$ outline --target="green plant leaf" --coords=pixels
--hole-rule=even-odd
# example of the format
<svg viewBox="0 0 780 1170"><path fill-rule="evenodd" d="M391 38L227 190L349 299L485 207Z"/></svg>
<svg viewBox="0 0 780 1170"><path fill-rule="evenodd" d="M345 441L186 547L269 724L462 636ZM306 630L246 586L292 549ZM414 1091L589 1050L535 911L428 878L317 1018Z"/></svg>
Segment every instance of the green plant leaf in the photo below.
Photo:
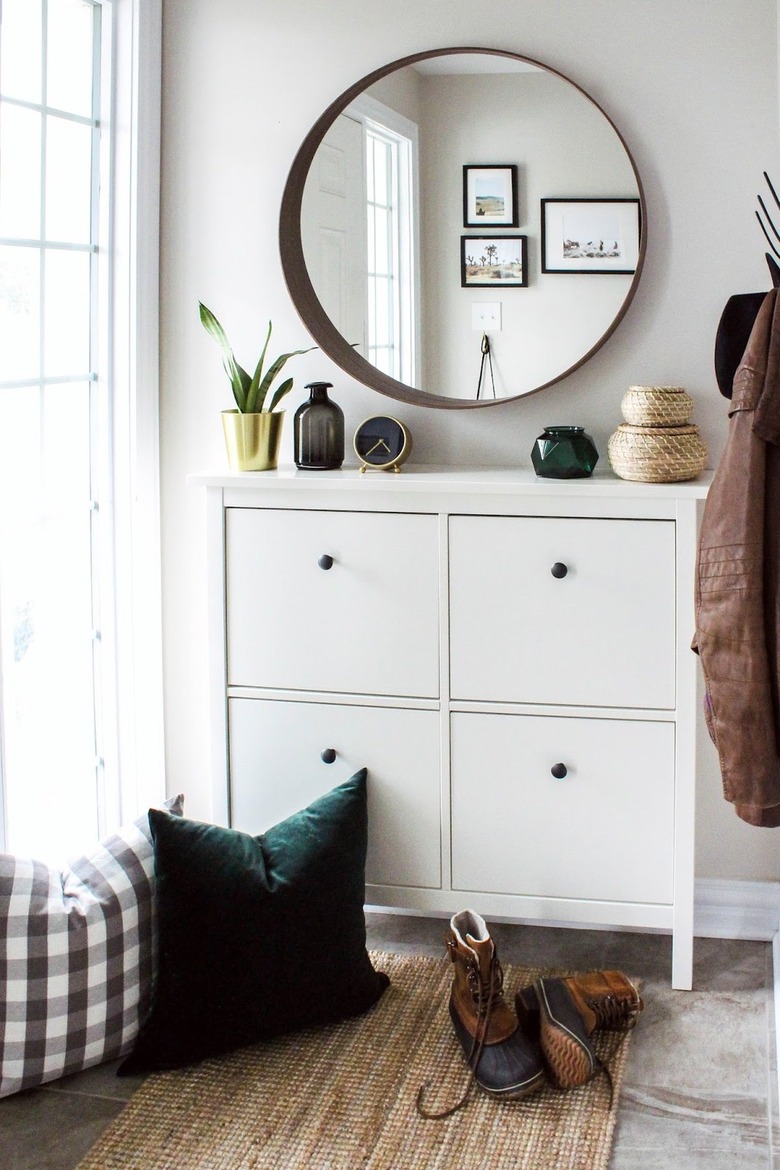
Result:
<svg viewBox="0 0 780 1170"><path fill-rule="evenodd" d="M200 301L199 306L200 319L203 326L218 342L229 354L231 352L227 337L221 325L211 310L210 310Z"/></svg>
<svg viewBox="0 0 780 1170"><path fill-rule="evenodd" d="M319 347L315 346L283 354L275 360L263 377L263 370L272 331L272 322L269 321L263 348L252 378L238 363L231 348L224 330L212 311L199 301L200 320L207 332L216 340L223 352L224 367L230 381L237 407L241 413L254 413L265 411L265 401L274 381L290 358L310 352ZM289 378L274 391L267 412L273 411L293 386L293 378Z"/></svg>
<svg viewBox="0 0 780 1170"><path fill-rule="evenodd" d="M289 377L276 390L273 395L271 401L268 411L273 412L276 408L281 400L289 393L293 386L293 378Z"/></svg>
<svg viewBox="0 0 780 1170"><path fill-rule="evenodd" d="M263 399L258 400L258 393L266 354L272 331L272 322L269 321L268 328L263 348L252 378L251 383L247 391L247 397L248 407L247 412L251 412L262 411L263 405Z"/></svg>
<svg viewBox="0 0 780 1170"><path fill-rule="evenodd" d="M259 385L257 393L257 406L253 409L262 410L265 398L273 382L280 372L288 360L292 357L304 354L318 348L316 346L293 351L280 355L269 368Z"/></svg>
<svg viewBox="0 0 780 1170"><path fill-rule="evenodd" d="M251 381L248 375L236 361L225 331L212 311L199 301L199 310L201 323L209 335L213 337L223 351L223 361L225 370L228 375L239 411L245 412L247 395Z"/></svg>
<svg viewBox="0 0 780 1170"><path fill-rule="evenodd" d="M239 411L243 413L247 413L247 401L251 380L249 374L233 359L230 367L225 363L226 370L231 381L234 397Z"/></svg>

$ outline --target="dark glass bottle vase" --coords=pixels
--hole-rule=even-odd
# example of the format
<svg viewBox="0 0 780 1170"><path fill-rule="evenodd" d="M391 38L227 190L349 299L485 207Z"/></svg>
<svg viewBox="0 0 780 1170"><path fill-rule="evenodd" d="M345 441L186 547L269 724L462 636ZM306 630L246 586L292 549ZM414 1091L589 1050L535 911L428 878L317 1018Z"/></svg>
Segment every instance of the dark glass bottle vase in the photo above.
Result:
<svg viewBox="0 0 780 1170"><path fill-rule="evenodd" d="M531 453L532 464L538 477L565 479L591 476L598 459L598 453L592 437L580 426L548 426L537 439Z"/></svg>
<svg viewBox="0 0 780 1170"><path fill-rule="evenodd" d="M342 467L345 452L344 433L344 416L340 407L329 399L327 391L333 385L326 382L315 382L305 385L310 392L309 400L299 407L294 416L294 460L297 468L308 470L332 470Z"/></svg>

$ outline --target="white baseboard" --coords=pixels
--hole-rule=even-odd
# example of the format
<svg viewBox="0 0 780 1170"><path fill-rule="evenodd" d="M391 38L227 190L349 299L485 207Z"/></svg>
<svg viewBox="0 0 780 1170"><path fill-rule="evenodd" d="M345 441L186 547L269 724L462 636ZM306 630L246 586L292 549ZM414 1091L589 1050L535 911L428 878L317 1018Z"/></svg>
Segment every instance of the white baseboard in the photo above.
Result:
<svg viewBox="0 0 780 1170"><path fill-rule="evenodd" d="M778 1089L778 1100L780 1100L780 1060L778 1054L780 1054L780 930L774 937L772 945L773 955L774 1001L774 1023L775 1027L774 1034L775 1046L774 1055L777 1073Z"/></svg>
<svg viewBox="0 0 780 1170"><path fill-rule="evenodd" d="M768 881L745 881L714 879L696 879L694 901L694 934L699 937L728 938L763 941L772 941L780 928L780 882Z"/></svg>
<svg viewBox="0 0 780 1170"><path fill-rule="evenodd" d="M697 879L695 883L694 908L694 934L701 937L730 938L771 942L773 959L775 1058L777 1062L778 1093L780 1093L780 991L780 882L729 881L710 879Z"/></svg>
<svg viewBox="0 0 780 1170"><path fill-rule="evenodd" d="M758 941L772 941L780 928L780 881L755 881L696 878L694 893L694 934L699 937L728 938ZM593 923L580 923L526 919L503 918L499 915L490 915L491 922L526 922L533 925L574 929L578 927L593 930L615 930L616 926ZM381 913L449 918L449 913L444 912L400 909L394 907L367 905L365 910ZM641 930L650 928L634 927L629 929Z"/></svg>

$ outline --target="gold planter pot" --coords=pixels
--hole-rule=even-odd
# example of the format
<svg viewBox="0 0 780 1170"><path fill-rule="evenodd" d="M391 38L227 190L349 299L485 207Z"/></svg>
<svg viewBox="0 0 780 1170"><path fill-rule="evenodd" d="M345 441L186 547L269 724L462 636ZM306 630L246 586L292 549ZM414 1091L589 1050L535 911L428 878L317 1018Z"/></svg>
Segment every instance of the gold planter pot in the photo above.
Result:
<svg viewBox="0 0 780 1170"><path fill-rule="evenodd" d="M244 414L235 409L221 412L229 463L234 471L258 471L271 470L277 468L284 413L280 411Z"/></svg>

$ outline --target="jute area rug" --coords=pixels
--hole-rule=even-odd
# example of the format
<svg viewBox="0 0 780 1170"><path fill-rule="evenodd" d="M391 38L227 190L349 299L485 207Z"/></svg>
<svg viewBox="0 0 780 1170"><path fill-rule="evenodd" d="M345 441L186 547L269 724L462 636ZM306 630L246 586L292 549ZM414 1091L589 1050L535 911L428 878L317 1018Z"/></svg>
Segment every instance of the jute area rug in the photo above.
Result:
<svg viewBox="0 0 780 1170"><path fill-rule="evenodd" d="M615 1093L611 1109L608 1079L602 1075L580 1088L563 1093L550 1087L517 1102L498 1102L475 1088L466 1107L445 1120L424 1120L416 1114L415 1101L421 1082L432 1082L425 1101L429 1109L444 1108L458 1100L467 1082L467 1068L453 1032L447 1008L453 966L449 960L371 953L376 967L388 973L392 983L377 1005L363 1017L251 1047L186 1069L149 1076L81 1164L79 1170L449 1170L606 1170L628 1046L627 1040L608 1059ZM505 987L510 1004L516 990L544 972L535 968L506 966Z"/></svg>

